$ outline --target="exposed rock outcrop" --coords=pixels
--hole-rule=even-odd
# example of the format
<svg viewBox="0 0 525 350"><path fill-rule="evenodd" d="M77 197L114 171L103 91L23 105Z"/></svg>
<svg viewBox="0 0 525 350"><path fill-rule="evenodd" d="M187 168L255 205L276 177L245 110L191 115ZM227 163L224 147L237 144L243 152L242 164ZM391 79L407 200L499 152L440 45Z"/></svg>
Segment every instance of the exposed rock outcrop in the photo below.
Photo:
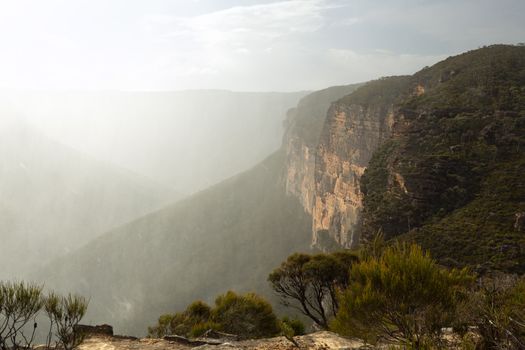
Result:
<svg viewBox="0 0 525 350"><path fill-rule="evenodd" d="M321 243L320 232L326 231L328 236L342 247L350 247L355 245L360 211L362 206L362 196L359 183L361 177L375 149L390 133L393 117L392 108L372 107L367 108L359 105L348 105L344 103L338 103L333 105L328 115L327 123L316 156L314 205L312 210L314 235L312 244L317 245Z"/></svg>
<svg viewBox="0 0 525 350"><path fill-rule="evenodd" d="M353 247L358 241L359 221L362 204L362 194L360 188L360 179L374 151L390 136L394 121L394 101L409 88L409 77L393 77L381 79L367 84L332 88L311 94L301 100L298 107L289 111L287 121L287 129L283 143L286 153L285 183L287 193L298 197L306 212L312 216L312 245L323 250L328 250L340 247ZM414 88L416 94L424 94L424 87L418 86Z"/></svg>
<svg viewBox="0 0 525 350"><path fill-rule="evenodd" d="M314 201L312 210L313 224L313 244L321 249L331 249L337 246L347 248L355 246L358 242L360 214L362 207L362 193L360 187L360 179L366 168L374 151L390 136L394 122L394 101L404 90L408 83L407 77L395 77L383 79L369 83L354 93L338 101L331 106L320 139L316 154L314 179L315 183Z"/></svg>
<svg viewBox="0 0 525 350"><path fill-rule="evenodd" d="M284 179L286 192L298 198L307 213L312 214L314 201L315 187L314 175L315 171L315 161L317 148L328 110L331 103L355 91L362 84L352 84L354 85L332 87L312 93L302 99L296 108L291 109L288 113L285 127L286 131L282 142L286 153L286 161Z"/></svg>
<svg viewBox="0 0 525 350"><path fill-rule="evenodd" d="M79 348L79 350L98 350L102 349L121 350L171 350L196 349L212 349L216 350L225 349L233 350L237 349L242 350L255 349L264 350L289 350L298 349L291 342L284 337L241 341L233 341L220 344L201 344L206 342L205 341L183 344L177 341L170 341L162 339L147 339L133 340L103 337L90 337ZM360 340L341 337L331 332L317 332L311 334L295 337L300 349L311 349L315 350L328 349L360 349L365 348L364 342Z"/></svg>
<svg viewBox="0 0 525 350"><path fill-rule="evenodd" d="M100 336L110 336L110 337L114 336L113 327L109 325L105 324L103 325L92 326L90 325L76 325L74 328L75 332L81 333L87 336L99 335Z"/></svg>

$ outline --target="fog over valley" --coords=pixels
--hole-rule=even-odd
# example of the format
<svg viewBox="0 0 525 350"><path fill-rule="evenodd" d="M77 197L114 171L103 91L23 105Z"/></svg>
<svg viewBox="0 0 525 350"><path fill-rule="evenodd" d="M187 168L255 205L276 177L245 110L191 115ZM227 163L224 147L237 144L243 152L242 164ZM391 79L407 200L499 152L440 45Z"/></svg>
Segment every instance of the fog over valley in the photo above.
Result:
<svg viewBox="0 0 525 350"><path fill-rule="evenodd" d="M128 169L172 188L182 194L189 194L205 188L257 163L280 146L284 130L283 126L287 110L295 106L305 92L289 93L247 93L213 90L196 91L156 92L4 92L6 104L27 122L54 140L74 148L95 158Z"/></svg>
<svg viewBox="0 0 525 350"><path fill-rule="evenodd" d="M303 93L239 93L223 91L189 91L172 93L106 92L52 92L4 93L2 101L3 120L0 126L2 159L1 170L3 239L5 246L13 247L1 255L2 276L13 278L26 271L38 261L45 262L81 246L93 238L113 228L209 186L249 168L277 149L281 143L286 111L295 105ZM10 264L20 253L27 257L21 261Z"/></svg>

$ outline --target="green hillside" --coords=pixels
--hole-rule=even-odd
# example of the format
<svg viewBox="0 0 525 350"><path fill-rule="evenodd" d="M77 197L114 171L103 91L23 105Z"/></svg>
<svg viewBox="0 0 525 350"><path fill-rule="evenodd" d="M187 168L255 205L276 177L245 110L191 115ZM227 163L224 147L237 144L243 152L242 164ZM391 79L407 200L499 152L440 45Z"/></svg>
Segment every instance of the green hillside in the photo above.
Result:
<svg viewBox="0 0 525 350"><path fill-rule="evenodd" d="M397 103L397 121L392 138L376 152L362 180L362 187L365 194L363 219L365 239L381 229L388 238L399 237L419 242L444 264L456 266L472 265L480 271L494 269L525 273L525 235L514 228L515 214L525 210L525 47L497 45L472 51L445 60L412 76L411 83Z"/></svg>

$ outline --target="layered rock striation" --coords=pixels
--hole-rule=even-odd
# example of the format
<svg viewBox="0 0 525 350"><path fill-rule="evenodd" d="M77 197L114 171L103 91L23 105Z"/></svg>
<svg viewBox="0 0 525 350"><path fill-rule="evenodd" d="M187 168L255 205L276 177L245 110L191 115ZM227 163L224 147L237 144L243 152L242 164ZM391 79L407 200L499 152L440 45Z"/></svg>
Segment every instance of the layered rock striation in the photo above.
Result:
<svg viewBox="0 0 525 350"><path fill-rule="evenodd" d="M325 248L330 248L332 242L344 247L352 247L356 241L359 217L362 206L362 195L359 183L373 152L377 147L390 133L393 120L393 113L391 109L373 108L365 108L359 105L347 105L343 103L336 103L330 109L326 126L316 154L314 206L312 210L313 224L313 244Z"/></svg>
<svg viewBox="0 0 525 350"><path fill-rule="evenodd" d="M401 92L405 90L409 83L408 77L394 77L377 80L364 85L333 88L314 93L304 98L297 107L288 113L287 128L283 143L286 151L287 161L285 169L285 181L287 193L299 198L306 212L312 216L312 245L323 250L353 246L358 242L359 221L362 204L362 194L360 188L360 179L374 151L390 136L394 120L394 102Z"/></svg>
<svg viewBox="0 0 525 350"><path fill-rule="evenodd" d="M395 100L408 84L408 77L392 77L371 82L360 89L333 104L330 109L322 132L316 154L314 179L315 183L314 203L312 211L313 223L313 245L323 249L332 249L338 247L350 248L356 245L359 239L360 216L362 208L363 195L360 186L360 180L375 150L390 137L395 120Z"/></svg>
<svg viewBox="0 0 525 350"><path fill-rule="evenodd" d="M286 153L286 163L283 177L287 194L297 197L307 213L311 215L314 206L315 184L314 176L317 148L328 110L331 103L355 91L362 84L352 84L354 85L332 87L312 93L301 100L296 108L291 109L288 113L285 125L286 131L282 142Z"/></svg>

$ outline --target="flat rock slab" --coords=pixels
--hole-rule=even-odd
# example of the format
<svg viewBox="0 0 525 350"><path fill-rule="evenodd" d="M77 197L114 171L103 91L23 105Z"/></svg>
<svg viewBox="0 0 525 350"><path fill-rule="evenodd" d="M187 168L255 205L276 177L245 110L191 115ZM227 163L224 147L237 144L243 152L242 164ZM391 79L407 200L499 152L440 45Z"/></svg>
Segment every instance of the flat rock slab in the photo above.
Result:
<svg viewBox="0 0 525 350"><path fill-rule="evenodd" d="M280 337L264 339L226 342L218 345L206 345L196 346L196 344L182 344L178 342L161 339L143 339L137 340L95 336L87 339L84 342L79 348L79 350L181 350L189 349L202 350L245 350L253 349L262 350L297 350L297 347L284 337ZM294 338L300 346L299 349L325 350L342 350L365 349L365 345L361 340L345 338L341 337L334 333L324 331Z"/></svg>
<svg viewBox="0 0 525 350"><path fill-rule="evenodd" d="M79 346L78 350L179 350L192 349L194 347L160 339L141 339L137 340L106 337L93 336L88 338Z"/></svg>
<svg viewBox="0 0 525 350"><path fill-rule="evenodd" d="M318 332L307 335L293 338L299 345L299 349L328 350L328 349L343 350L362 349L366 345L361 340L345 338L341 337L336 334L331 332L324 331L322 332ZM249 350L247 349L270 350L297 350L297 347L284 337L278 337L276 338L262 339L228 343L212 348L219 350L236 349ZM210 346L196 348L199 349L212 349Z"/></svg>

